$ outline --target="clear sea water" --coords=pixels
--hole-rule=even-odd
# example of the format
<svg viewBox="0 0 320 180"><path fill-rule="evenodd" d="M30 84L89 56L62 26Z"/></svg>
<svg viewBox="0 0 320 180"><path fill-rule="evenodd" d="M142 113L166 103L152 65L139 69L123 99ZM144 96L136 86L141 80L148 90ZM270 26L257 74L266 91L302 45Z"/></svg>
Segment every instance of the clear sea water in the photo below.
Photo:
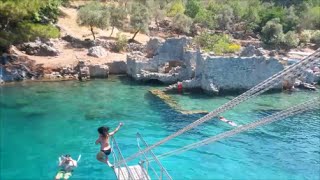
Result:
<svg viewBox="0 0 320 180"><path fill-rule="evenodd" d="M164 88L154 85L138 84L122 77L112 77L106 80L95 80L83 83L77 82L24 83L0 87L0 114L1 124L0 163L1 161L0 179L53 179L57 171L58 155L69 153L76 158L79 154L83 154L78 166L71 179L115 179L115 175L110 168L96 160L95 156L99 149L94 143L97 137L97 127L105 125L115 128L120 121L124 123L122 129L115 135L125 157L137 151L136 138L136 133L140 132L148 143L152 144L197 119L201 115L183 115L171 109L165 104L148 93L149 88ZM160 160L174 179L259 179L264 180L291 179L299 179L320 180L320 111L309 112L240 134L230 138L187 152ZM300 91L293 93L278 93L266 94L244 103L223 115L239 124L246 124L312 97L319 96L319 92ZM157 148L154 152L158 155L233 128L224 123L214 119ZM182 108L192 110L213 110L229 100L234 96L213 97L196 94L172 95Z"/></svg>

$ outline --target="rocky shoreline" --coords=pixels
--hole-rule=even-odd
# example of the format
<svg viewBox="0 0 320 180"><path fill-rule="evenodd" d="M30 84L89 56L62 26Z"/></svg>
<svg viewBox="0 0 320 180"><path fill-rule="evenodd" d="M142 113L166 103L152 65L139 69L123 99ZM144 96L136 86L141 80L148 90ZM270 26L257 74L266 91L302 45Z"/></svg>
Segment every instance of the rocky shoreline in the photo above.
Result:
<svg viewBox="0 0 320 180"><path fill-rule="evenodd" d="M37 64L26 56L20 55L13 50L8 54L1 55L0 78L0 84L15 81L29 80L36 81L55 81L78 80L83 81L92 78L106 78L111 74L125 74L137 81L146 81L155 80L168 85L165 91L172 91L176 92L179 84L183 87L184 90L200 89L209 94L217 94L221 92L245 90L252 88L253 86L282 70L291 63L281 61L279 57L274 56L270 52L266 52L262 49L250 45L245 48L237 55L218 56L211 53L204 52L196 48L192 43L192 39L187 37L182 37L178 38L168 38L165 41L159 38L151 38L149 42L144 46L135 47L127 55L126 61L115 61L103 63L95 63L88 60L78 60L77 64L60 67L51 68L45 67L41 64ZM320 77L319 65L308 70L295 79L285 80L273 89L292 88L295 86L314 90L313 84L319 83ZM22 49L29 53L50 56L59 54L59 52L55 51L50 43L42 43L38 42L21 45ZM92 46L88 51L91 56L102 56L106 53L103 47L97 46Z"/></svg>

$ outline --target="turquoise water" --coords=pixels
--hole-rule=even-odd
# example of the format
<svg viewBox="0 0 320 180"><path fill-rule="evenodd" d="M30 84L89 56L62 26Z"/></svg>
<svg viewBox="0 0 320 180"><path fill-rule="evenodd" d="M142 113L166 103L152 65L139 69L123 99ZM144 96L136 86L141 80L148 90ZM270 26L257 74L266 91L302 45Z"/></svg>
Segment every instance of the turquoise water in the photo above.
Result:
<svg viewBox="0 0 320 180"><path fill-rule="evenodd" d="M96 128L105 124L114 129L120 121L125 124L116 137L124 155L128 156L137 151L136 138L136 133L140 132L148 143L152 144L197 119L199 115L188 116L177 113L160 101L149 94L148 90L155 87L151 85L142 85L131 82L125 78L112 77L107 80L95 80L83 83L77 82L26 83L0 87L1 93L0 103L1 131L0 179L53 179L57 170L57 156L68 153L75 157L82 153L82 157L78 168L74 171L72 179L115 179L113 172L103 164L96 161L95 156L99 149L94 143L97 137ZM280 121L188 152L160 160L174 179L310 179L315 180L320 179L320 111L310 112ZM239 124L245 124L315 96L319 96L319 93L302 91L295 93L282 93L262 95L239 106L223 115ZM227 130L232 129L227 125L216 120L212 120L159 147L154 153L160 154ZM229 100L234 96L216 97L209 97L205 95L188 94L172 96L184 109L197 110L211 110Z"/></svg>

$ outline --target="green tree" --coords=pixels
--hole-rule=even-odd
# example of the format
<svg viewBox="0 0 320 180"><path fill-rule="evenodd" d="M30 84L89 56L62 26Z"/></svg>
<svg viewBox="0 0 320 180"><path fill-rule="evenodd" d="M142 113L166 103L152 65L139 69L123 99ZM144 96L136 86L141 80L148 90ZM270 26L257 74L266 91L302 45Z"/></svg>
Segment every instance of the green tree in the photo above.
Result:
<svg viewBox="0 0 320 180"><path fill-rule="evenodd" d="M315 6L317 7L312 7L306 10L306 11L303 15L303 16L300 21L302 27L306 29L320 29L320 6Z"/></svg>
<svg viewBox="0 0 320 180"><path fill-rule="evenodd" d="M246 14L245 14L243 19L246 21L244 21L245 23L245 29L246 33L248 32L252 32L254 30L258 27L260 22L260 18L259 13L256 7L254 7L250 6L249 8L248 6L248 10Z"/></svg>
<svg viewBox="0 0 320 180"><path fill-rule="evenodd" d="M284 36L283 32L283 28L281 24L280 25L280 21L277 17L276 19L273 19L267 22L265 26L262 28L261 35L261 40L262 40L264 44L272 46L279 46L282 41L283 43Z"/></svg>
<svg viewBox="0 0 320 180"><path fill-rule="evenodd" d="M290 6L292 7L286 9L285 15L283 19L283 26L284 32L292 31L295 30L299 22L299 17L295 15L295 10L294 6Z"/></svg>
<svg viewBox="0 0 320 180"><path fill-rule="evenodd" d="M214 29L217 25L217 23L214 15L208 10L204 8L200 8L200 10L199 11L194 19L195 23L199 23L202 26L210 29Z"/></svg>
<svg viewBox="0 0 320 180"><path fill-rule="evenodd" d="M10 26L14 27L17 23L29 18L29 19L43 7L45 7L45 6L48 1L49 0L21 0L17 1L7 0L1 0L0 3L0 29L3 29L10 28Z"/></svg>
<svg viewBox="0 0 320 180"><path fill-rule="evenodd" d="M96 2L92 2L92 3L87 4L79 9L78 14L77 21L79 25L84 26L89 26L93 37L93 39L96 39L93 27L101 28L99 29L104 29L108 27L109 25L109 19L110 15L106 8L100 3Z"/></svg>
<svg viewBox="0 0 320 180"><path fill-rule="evenodd" d="M188 16L192 18L195 18L198 13L200 9L200 2L197 0L187 0L186 7L185 6L185 11L184 13Z"/></svg>
<svg viewBox="0 0 320 180"><path fill-rule="evenodd" d="M59 30L55 27L49 24L56 21L59 13L58 8L62 0L0 0L0 51L4 51L8 48L10 44L20 43L26 41L33 41L36 37L45 38L54 38L59 37Z"/></svg>
<svg viewBox="0 0 320 180"><path fill-rule="evenodd" d="M226 5L227 6L223 6L223 8L222 8L217 16L217 19L219 27L222 30L230 30L232 29L233 19L234 19L233 10L230 6Z"/></svg>
<svg viewBox="0 0 320 180"><path fill-rule="evenodd" d="M112 36L113 32L115 27L119 29L123 29L122 28L126 22L127 17L127 13L126 9L122 6L117 6L113 5L109 7L110 13L110 24L112 28L110 36Z"/></svg>
<svg viewBox="0 0 320 180"><path fill-rule="evenodd" d="M135 32L133 36L129 41L134 41L134 39L136 36L140 31L144 32L148 32L148 27L150 20L150 15L147 7L144 5L140 3L134 3L132 6L131 11L130 24L135 30Z"/></svg>
<svg viewBox="0 0 320 180"><path fill-rule="evenodd" d="M189 33L191 25L192 25L192 19L189 17L183 14L178 14L173 18L172 27L176 30L177 30L182 33Z"/></svg>
<svg viewBox="0 0 320 180"><path fill-rule="evenodd" d="M168 5L167 14L167 16L172 17L173 17L178 14L183 14L185 10L185 8L182 1L180 0L174 0L173 2Z"/></svg>

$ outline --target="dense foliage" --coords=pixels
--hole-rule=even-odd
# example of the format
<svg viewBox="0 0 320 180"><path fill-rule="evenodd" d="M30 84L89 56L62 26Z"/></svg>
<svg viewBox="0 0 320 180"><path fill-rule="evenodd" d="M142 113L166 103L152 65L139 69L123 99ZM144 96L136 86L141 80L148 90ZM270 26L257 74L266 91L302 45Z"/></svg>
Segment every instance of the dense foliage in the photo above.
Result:
<svg viewBox="0 0 320 180"><path fill-rule="evenodd" d="M221 35L205 33L199 34L201 35L196 36L194 40L195 44L202 48L204 50L209 52L210 51L211 51L218 55L221 55L225 53L234 53L239 51L241 47L241 46L237 44L232 42L231 37L227 35Z"/></svg>
<svg viewBox="0 0 320 180"><path fill-rule="evenodd" d="M4 51L10 44L27 41L32 41L38 37L43 38L55 38L59 36L59 30L51 24L56 22L59 14L59 7L63 0L0 0L0 51Z"/></svg>
<svg viewBox="0 0 320 180"><path fill-rule="evenodd" d="M291 48L299 46L303 46L309 43L315 43L320 47L319 40L320 18L320 0L169 0L128 0L90 1L88 0L88 4L80 8L78 12L78 24L90 27L93 36L95 39L94 28L112 28L111 36L115 27L124 30L130 30L135 33L131 39L132 41L139 32L148 32L150 24L154 22L160 30L160 22L165 19L170 19L170 28L179 33L189 33L192 27L200 27L202 32L220 32L230 35L231 38L235 33L243 35L236 38L260 37L263 43L270 48ZM36 35L43 38L58 37L53 25L56 21L59 14L59 6L75 0L0 0L0 47L5 47L10 44L28 40L33 40ZM24 31L19 29L24 27Z"/></svg>

